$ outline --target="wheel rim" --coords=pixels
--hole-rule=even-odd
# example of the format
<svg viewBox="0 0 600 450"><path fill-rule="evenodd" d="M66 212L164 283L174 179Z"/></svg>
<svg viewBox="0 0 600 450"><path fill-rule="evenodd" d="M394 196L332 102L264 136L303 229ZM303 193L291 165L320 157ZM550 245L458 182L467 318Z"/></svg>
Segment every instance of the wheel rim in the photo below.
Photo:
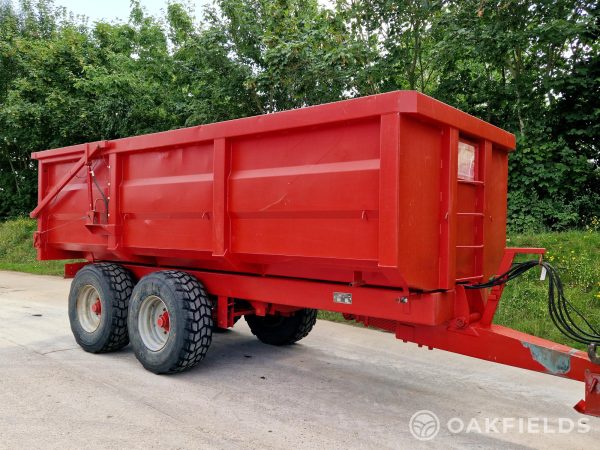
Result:
<svg viewBox="0 0 600 450"><path fill-rule="evenodd" d="M170 316L165 304L160 297L151 294L142 301L138 318L138 328L142 341L147 348L152 351L160 351L166 344L170 335Z"/></svg>
<svg viewBox="0 0 600 450"><path fill-rule="evenodd" d="M102 306L99 293L95 287L91 285L85 285L80 290L77 299L77 314L79 322L84 331L91 333L95 331L100 325L102 313Z"/></svg>

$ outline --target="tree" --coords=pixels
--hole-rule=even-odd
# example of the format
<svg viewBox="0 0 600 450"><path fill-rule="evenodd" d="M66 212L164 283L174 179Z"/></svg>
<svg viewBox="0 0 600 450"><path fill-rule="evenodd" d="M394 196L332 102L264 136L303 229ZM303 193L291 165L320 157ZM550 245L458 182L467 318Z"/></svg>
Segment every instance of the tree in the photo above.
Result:
<svg viewBox="0 0 600 450"><path fill-rule="evenodd" d="M576 98L582 98L581 93L599 92L598 78L587 76L597 64L598 6L592 2L561 0L552 2L467 0L446 2L444 12L435 26L440 68L439 83L433 93L438 98L517 134L518 151L511 156L509 196L509 223L514 229L561 228L581 225L600 213L598 191L598 148L593 148L592 137L598 130L593 128L596 97L582 100L585 105L577 105Z"/></svg>
<svg viewBox="0 0 600 450"><path fill-rule="evenodd" d="M517 134L518 150L511 158L509 197L509 224L513 229L560 228L582 225L600 215L600 151L598 146L600 74L598 31L600 20L597 2L582 0L338 0L325 8L316 0L217 0L196 24L188 7L175 1L168 5L165 18L152 18L133 0L129 23L89 23L46 0L21 0L17 9L0 0L0 218L32 210L36 197L36 175L30 152L99 139L109 139L288 109L398 89L416 89Z"/></svg>

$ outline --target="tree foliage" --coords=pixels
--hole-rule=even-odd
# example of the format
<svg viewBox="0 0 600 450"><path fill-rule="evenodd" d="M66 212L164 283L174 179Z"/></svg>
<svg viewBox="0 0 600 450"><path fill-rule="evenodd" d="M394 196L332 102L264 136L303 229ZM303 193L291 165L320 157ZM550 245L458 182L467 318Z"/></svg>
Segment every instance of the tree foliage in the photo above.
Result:
<svg viewBox="0 0 600 450"><path fill-rule="evenodd" d="M509 225L515 229L562 228L581 226L600 214L600 124L599 4L592 0L338 0L324 5L317 0L218 0L204 10L200 22L185 3L169 2L164 17L150 17L136 0L132 1L129 22L90 22L54 5L52 0L20 0L16 8L8 0L0 0L0 217L19 215L33 208L36 198L36 170L28 155L33 151L99 139L108 139L276 111L399 89L416 89L517 134L518 150L511 158L509 197Z"/></svg>

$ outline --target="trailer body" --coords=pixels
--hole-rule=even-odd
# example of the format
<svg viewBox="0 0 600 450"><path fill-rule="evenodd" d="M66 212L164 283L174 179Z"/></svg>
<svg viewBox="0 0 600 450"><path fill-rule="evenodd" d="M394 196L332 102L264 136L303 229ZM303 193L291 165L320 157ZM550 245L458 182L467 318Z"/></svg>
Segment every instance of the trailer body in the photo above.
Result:
<svg viewBox="0 0 600 450"><path fill-rule="evenodd" d="M197 277L216 298L217 323L223 327L232 326L237 316L285 314L299 307L343 312L347 318L395 332L398 338L482 358L583 380L590 363L585 354L491 324L502 290L465 291L463 284L485 281L508 266L517 253L543 254L543 249L505 251L508 156L515 147L514 135L414 91L400 91L318 106L135 137L77 145L33 154L39 165L39 205L31 214L39 220L34 240L39 259L78 259L119 262L139 279L163 268L179 268ZM569 359L569 370L560 373L544 364L531 349L550 348L551 356ZM73 276L82 264L67 266L67 272Z"/></svg>
<svg viewBox="0 0 600 450"><path fill-rule="evenodd" d="M40 259L69 259L117 260L164 266L188 267L349 283L357 281L374 286L407 287L422 291L451 290L457 281L488 279L497 268L504 250L506 214L507 152L514 148L514 136L475 118L413 91L392 93L280 113L106 142L100 142L34 154L40 165L40 202L84 155L98 146L103 154L92 163L95 180L89 192L86 164L39 215L40 228L37 241Z"/></svg>

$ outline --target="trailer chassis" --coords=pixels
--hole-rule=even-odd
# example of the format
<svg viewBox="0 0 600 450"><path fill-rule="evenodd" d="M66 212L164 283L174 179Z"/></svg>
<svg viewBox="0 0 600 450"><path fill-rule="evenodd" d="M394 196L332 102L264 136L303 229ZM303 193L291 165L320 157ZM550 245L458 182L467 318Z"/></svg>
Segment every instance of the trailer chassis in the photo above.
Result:
<svg viewBox="0 0 600 450"><path fill-rule="evenodd" d="M466 290L462 284L457 284L452 292L415 292L398 289L367 286L359 282L347 284L268 276L209 271L185 268L185 271L199 279L215 298L214 317L219 328L231 328L238 318L247 314L262 316L273 314L288 315L302 308L311 308L342 313L346 319L391 332L399 339L432 349L438 349L512 366L585 382L585 397L573 407L580 413L600 417L600 362L593 344L586 352L495 324L493 320L505 285L496 286L488 292ZM502 273L509 269L518 254L533 254L542 259L545 249L538 248L507 248L497 273ZM155 271L172 268L122 263L138 279ZM71 278L89 262L65 264L65 278ZM440 322L445 316L451 319Z"/></svg>

